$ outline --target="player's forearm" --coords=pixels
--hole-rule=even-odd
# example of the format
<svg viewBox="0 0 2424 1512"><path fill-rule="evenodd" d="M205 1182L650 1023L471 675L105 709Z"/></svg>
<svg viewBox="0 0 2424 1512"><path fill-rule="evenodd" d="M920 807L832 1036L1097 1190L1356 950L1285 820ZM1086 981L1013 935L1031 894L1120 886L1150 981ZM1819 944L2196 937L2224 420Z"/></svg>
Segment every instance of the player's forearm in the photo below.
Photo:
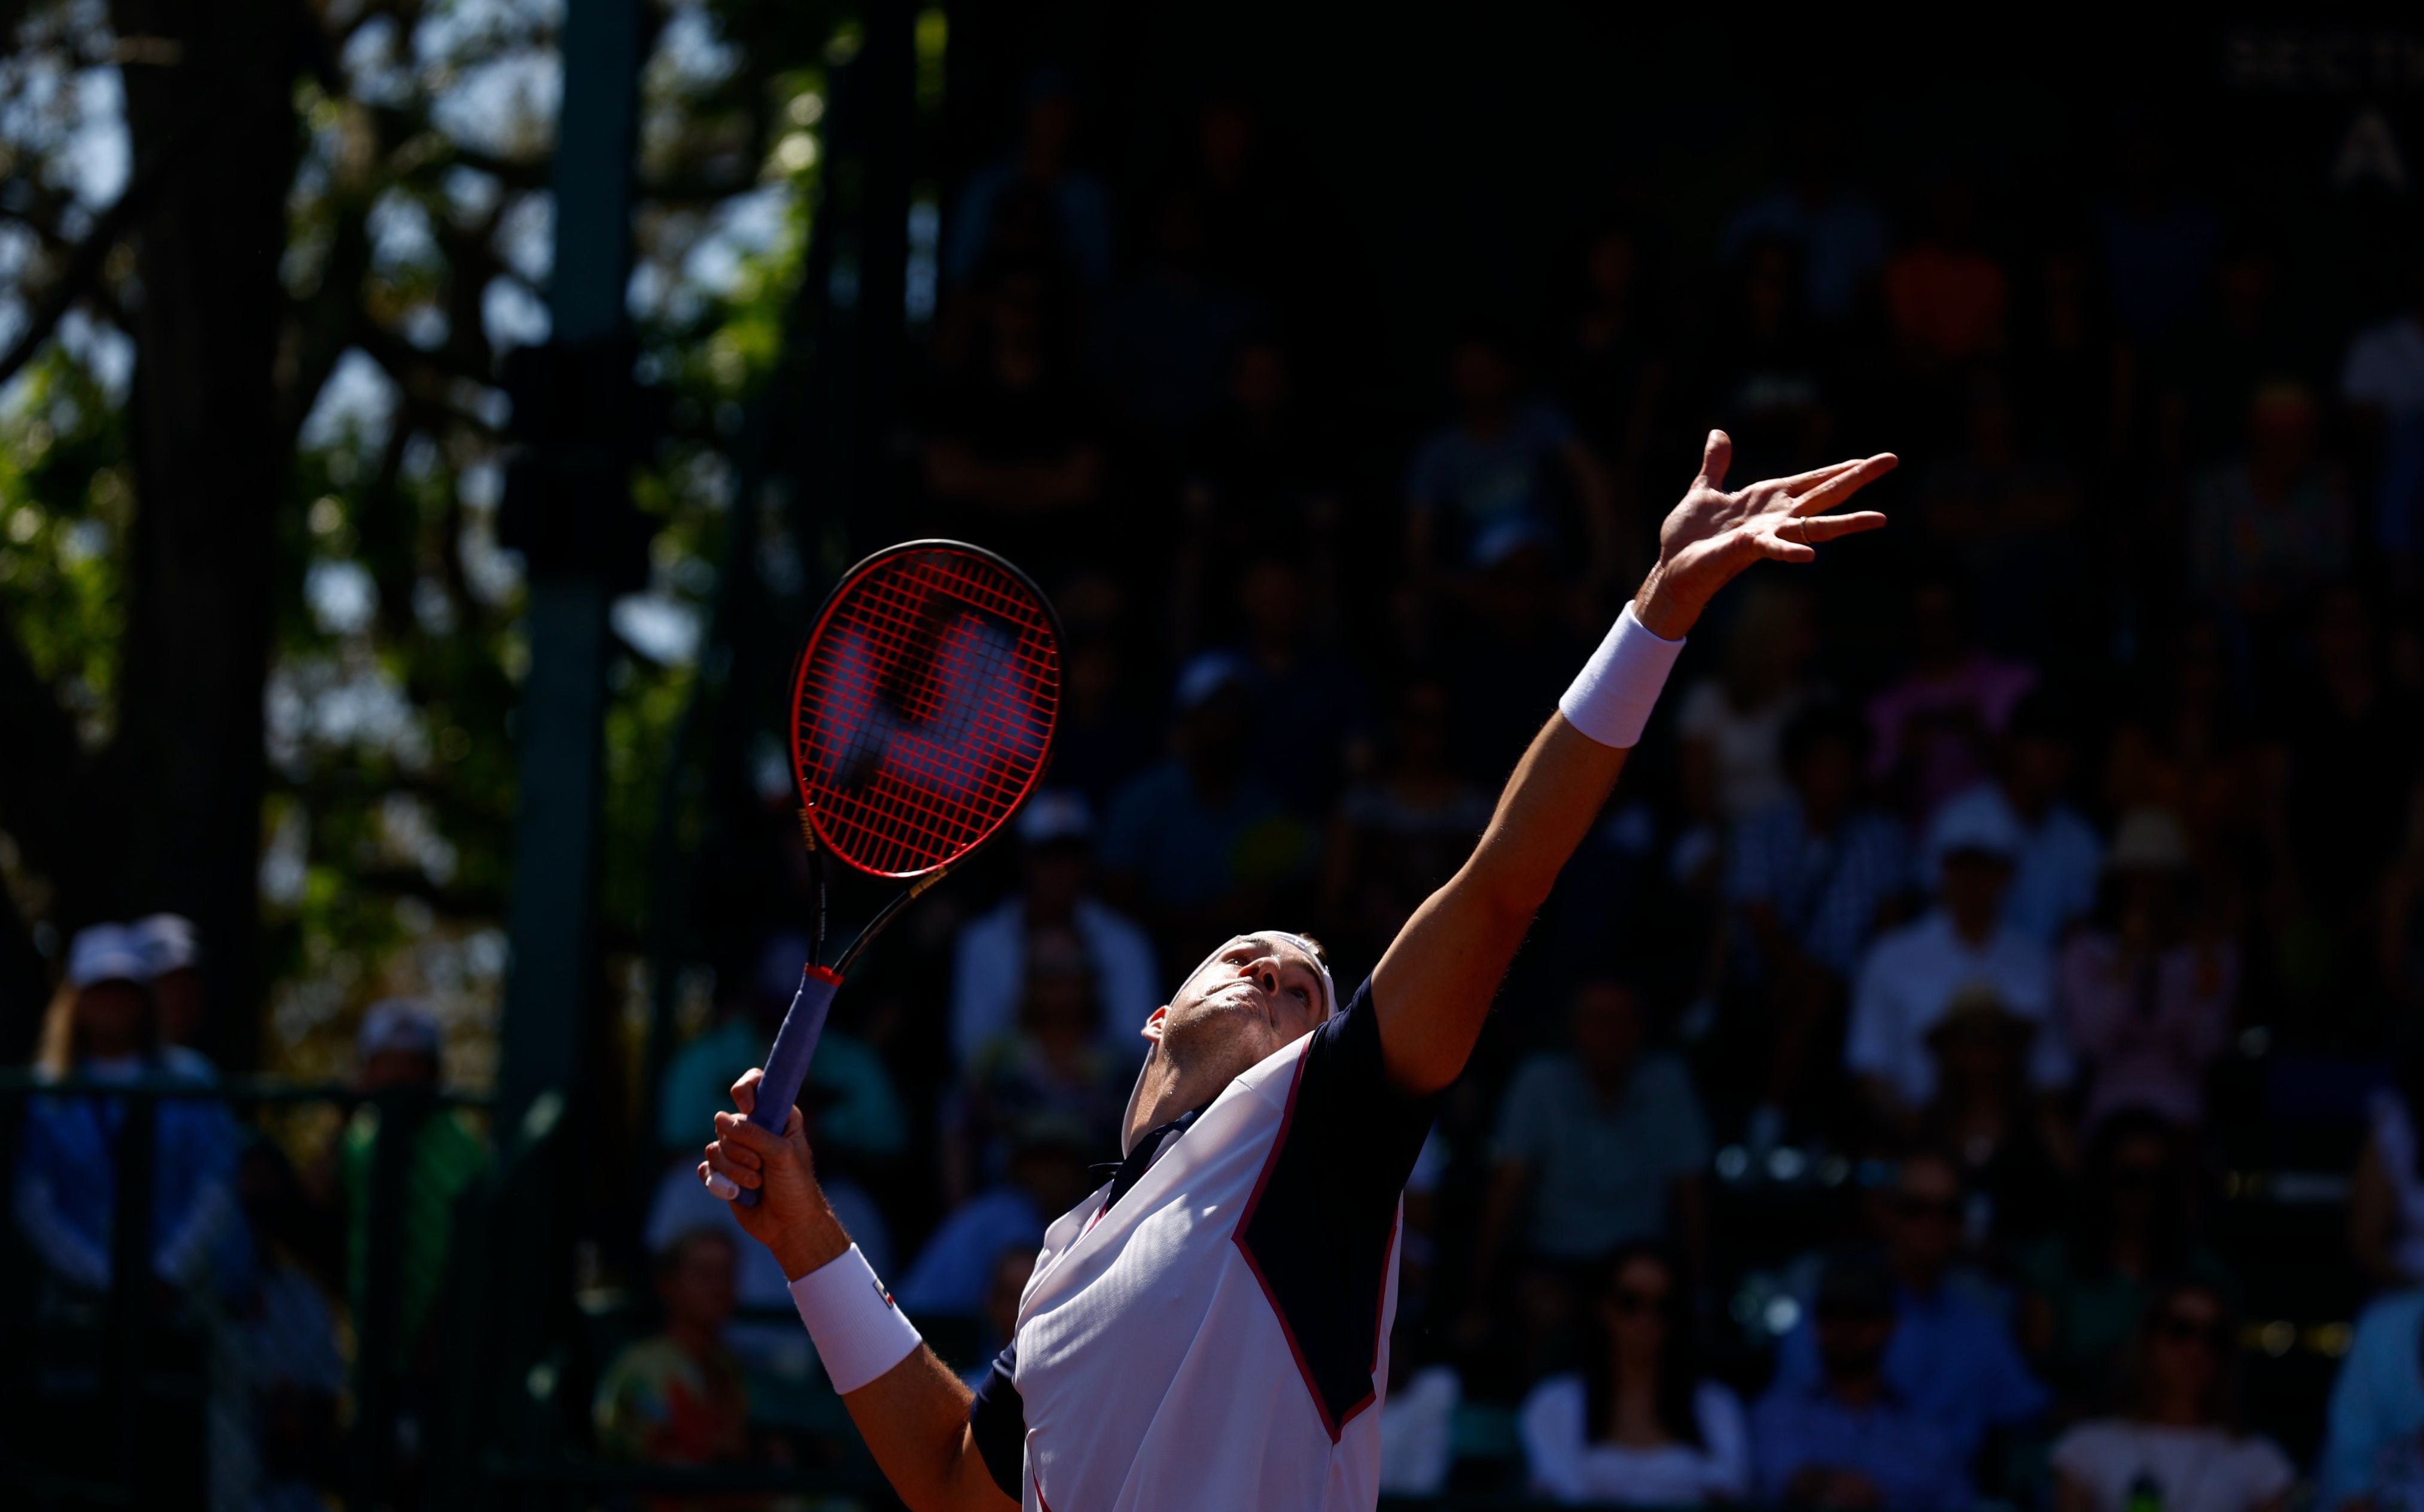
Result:
<svg viewBox="0 0 2424 1512"><path fill-rule="evenodd" d="M1558 872L1590 825L1622 767L1627 752L1599 744L1554 715L1520 762L1475 851L1457 875L1422 903L1385 953L1374 975L1374 996L1389 1074L1401 1088L1419 1094L1438 1090L1460 1074L1504 973Z"/></svg>
<svg viewBox="0 0 2424 1512"><path fill-rule="evenodd" d="M975 1446L967 1424L971 1393L928 1347L921 1345L884 1375L841 1398L875 1461L903 1504L915 1512L995 1512L1017 1504L1000 1492Z"/></svg>
<svg viewBox="0 0 2424 1512"><path fill-rule="evenodd" d="M1539 731L1503 790L1491 821L1465 867L1450 885L1481 889L1503 913L1521 915L1525 925L1544 901L1559 872L1588 831L1614 787L1630 752L1599 743L1573 727L1562 714L1555 714Z"/></svg>
<svg viewBox="0 0 2424 1512"><path fill-rule="evenodd" d="M795 1281L817 1270L847 1252L853 1242L825 1202L820 1186L806 1215L785 1225L767 1238L767 1244L788 1279Z"/></svg>
<svg viewBox="0 0 2424 1512"><path fill-rule="evenodd" d="M1521 758L1473 855L1454 877L1418 908L1375 969L1374 994L1389 1071L1400 1087L1416 1093L1437 1090L1459 1074L1506 969L1559 873L1597 818L1642 730L1672 658L1673 645L1629 619L1620 622Z"/></svg>

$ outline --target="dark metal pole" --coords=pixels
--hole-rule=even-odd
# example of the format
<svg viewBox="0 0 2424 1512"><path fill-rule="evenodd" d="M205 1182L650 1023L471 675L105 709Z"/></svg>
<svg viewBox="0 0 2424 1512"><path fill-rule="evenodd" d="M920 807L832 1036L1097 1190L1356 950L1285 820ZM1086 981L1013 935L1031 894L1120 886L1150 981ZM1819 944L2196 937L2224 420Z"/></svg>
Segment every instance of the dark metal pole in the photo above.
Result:
<svg viewBox="0 0 2424 1512"><path fill-rule="evenodd" d="M503 1024L497 1126L513 1130L535 1097L577 1083L585 1013L597 980L594 919L602 791L602 723L613 564L583 546L582 535L614 536L630 507L627 473L597 452L580 400L629 389L625 294L630 266L633 155L644 24L639 0L582 0L566 8L562 41L566 82L552 181L556 208L550 295L552 358L542 382L556 415L533 440L543 500L532 507L527 629L531 666L518 713L519 780L510 923L513 955Z"/></svg>
<svg viewBox="0 0 2424 1512"><path fill-rule="evenodd" d="M475 1472L483 1446L519 1437L523 1448L550 1442L558 1405L545 1363L568 1311L574 1169L550 1158L562 1107L580 1102L599 981L596 919L603 811L603 730L612 597L645 582L646 530L631 500L630 469L646 449L625 302L631 261L638 82L649 30L642 0L577 0L566 8L560 44L566 80L551 179L555 206L550 342L508 356L505 377L522 451L510 465L501 532L527 559L529 670L515 720L520 756L510 916L512 957L502 1031L495 1135L512 1170L491 1190L497 1207L479 1230L495 1267L471 1303L490 1320L479 1379L500 1394L465 1443L448 1436L449 1472L474 1477L460 1487L473 1505L486 1500Z"/></svg>

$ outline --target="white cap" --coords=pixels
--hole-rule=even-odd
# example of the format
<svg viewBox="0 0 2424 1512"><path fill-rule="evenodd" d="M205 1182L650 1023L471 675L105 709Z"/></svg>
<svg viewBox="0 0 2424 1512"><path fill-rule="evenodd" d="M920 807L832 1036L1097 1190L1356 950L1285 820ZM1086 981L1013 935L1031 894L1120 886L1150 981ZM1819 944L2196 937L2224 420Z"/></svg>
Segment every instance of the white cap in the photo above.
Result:
<svg viewBox="0 0 2424 1512"><path fill-rule="evenodd" d="M172 913L160 913L143 918L129 927L148 963L148 974L152 977L198 965L200 960L198 933L192 920Z"/></svg>
<svg viewBox="0 0 2424 1512"><path fill-rule="evenodd" d="M2025 847L2025 836L2001 793L1990 789L1954 799L1939 810L1928 836L1928 852L1939 861L1962 851L1981 852L2007 861L2015 860Z"/></svg>
<svg viewBox="0 0 2424 1512"><path fill-rule="evenodd" d="M1090 839L1094 833L1093 816L1083 794L1067 790L1051 790L1035 793L1018 816L1017 831L1020 840L1028 846L1041 846L1070 839Z"/></svg>
<svg viewBox="0 0 2424 1512"><path fill-rule="evenodd" d="M104 981L120 980L141 984L148 981L152 974L145 952L136 932L127 925L103 922L79 931L71 943L66 975L72 986L81 989Z"/></svg>
<svg viewBox="0 0 2424 1512"><path fill-rule="evenodd" d="M358 1039L359 1053L364 1061L381 1053L395 1051L439 1058L443 1041L438 1021L426 1005L417 999L398 997L385 999L374 1004L364 1014Z"/></svg>

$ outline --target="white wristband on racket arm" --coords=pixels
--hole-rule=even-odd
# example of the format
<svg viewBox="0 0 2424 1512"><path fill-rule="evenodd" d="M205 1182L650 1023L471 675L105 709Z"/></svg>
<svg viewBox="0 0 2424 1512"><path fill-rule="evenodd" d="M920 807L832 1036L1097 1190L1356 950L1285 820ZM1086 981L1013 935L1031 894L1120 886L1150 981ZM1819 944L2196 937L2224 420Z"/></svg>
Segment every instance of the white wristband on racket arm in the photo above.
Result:
<svg viewBox="0 0 2424 1512"><path fill-rule="evenodd" d="M903 1360L923 1342L917 1329L907 1320L854 1243L844 1254L790 1282L789 1289L837 1393L849 1393L877 1379Z"/></svg>
<svg viewBox="0 0 2424 1512"><path fill-rule="evenodd" d="M1597 743L1621 749L1638 744L1659 695L1685 641L1662 639L1647 629L1628 602L1609 633L1560 700L1558 708L1570 724Z"/></svg>

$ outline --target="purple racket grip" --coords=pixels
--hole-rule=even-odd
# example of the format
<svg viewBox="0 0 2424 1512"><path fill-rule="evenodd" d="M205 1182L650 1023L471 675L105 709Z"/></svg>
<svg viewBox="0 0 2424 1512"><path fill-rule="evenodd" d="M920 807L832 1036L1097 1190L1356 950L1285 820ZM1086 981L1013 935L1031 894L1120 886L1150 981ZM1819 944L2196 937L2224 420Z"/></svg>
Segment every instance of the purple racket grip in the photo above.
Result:
<svg viewBox="0 0 2424 1512"><path fill-rule="evenodd" d="M805 968L802 982L769 1053L749 1120L779 1136L796 1102L836 993L844 979L827 967L812 964ZM760 1191L743 1187L736 1199L742 1206L758 1206Z"/></svg>

